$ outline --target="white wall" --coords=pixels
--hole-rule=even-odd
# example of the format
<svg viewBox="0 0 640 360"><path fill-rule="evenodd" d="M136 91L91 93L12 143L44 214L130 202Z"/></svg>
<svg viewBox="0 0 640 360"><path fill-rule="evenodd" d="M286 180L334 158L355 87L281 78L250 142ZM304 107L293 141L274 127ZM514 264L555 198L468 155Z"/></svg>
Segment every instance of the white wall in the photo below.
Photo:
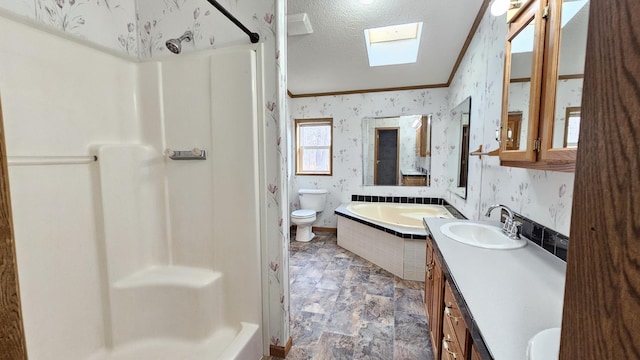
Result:
<svg viewBox="0 0 640 360"><path fill-rule="evenodd" d="M101 214L95 186L98 176L96 164L56 166L10 166L9 171L22 304L29 359L81 359L104 345L105 327L106 271L102 241ZM0 85L8 156L31 155L89 155L89 144L117 142L134 142L138 138L135 63L88 48L0 17Z"/></svg>
<svg viewBox="0 0 640 360"><path fill-rule="evenodd" d="M289 207L291 211L300 208L296 190L303 188L325 188L330 190L325 210L319 215L315 226L328 227L337 227L337 220L334 210L341 204L350 201L352 194L401 196L441 197L446 187L446 174L444 165L447 159L445 138L437 135L443 133L448 112L447 89L437 89L401 91L334 96L289 99L289 121L291 125L295 119L326 117L332 117L334 126L333 137L333 176L290 176L290 200ZM412 115L418 114L433 114L433 136L431 164L431 187L363 186L362 143L362 118L367 117L378 117ZM289 143L294 147L294 142L289 134ZM291 153L295 155L295 150L290 148ZM408 151L413 153L413 148ZM295 173L290 169L290 174Z"/></svg>

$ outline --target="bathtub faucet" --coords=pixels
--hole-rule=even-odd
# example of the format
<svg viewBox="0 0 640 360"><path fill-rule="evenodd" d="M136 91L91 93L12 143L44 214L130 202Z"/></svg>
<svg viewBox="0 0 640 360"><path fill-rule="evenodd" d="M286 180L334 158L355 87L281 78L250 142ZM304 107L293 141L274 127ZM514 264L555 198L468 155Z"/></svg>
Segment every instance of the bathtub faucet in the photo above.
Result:
<svg viewBox="0 0 640 360"><path fill-rule="evenodd" d="M501 208L505 210L508 214L505 219L502 230L509 238L514 240L520 238L519 231L519 227L522 223L514 220L514 214L512 210L508 207L504 205L497 205L493 205L488 208L485 214L485 217L490 217L491 211L497 208Z"/></svg>

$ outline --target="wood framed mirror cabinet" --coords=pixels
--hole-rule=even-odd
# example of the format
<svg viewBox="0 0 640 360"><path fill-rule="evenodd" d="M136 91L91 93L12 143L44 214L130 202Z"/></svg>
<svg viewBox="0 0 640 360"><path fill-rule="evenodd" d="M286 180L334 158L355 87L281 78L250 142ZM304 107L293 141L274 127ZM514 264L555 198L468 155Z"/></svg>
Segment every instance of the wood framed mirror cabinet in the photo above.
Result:
<svg viewBox="0 0 640 360"><path fill-rule="evenodd" d="M590 0L530 0L524 2L508 21L508 31L506 39L505 65L503 85L502 118L500 129L500 159L502 165L507 166L574 172L579 135L580 111L581 106L589 7Z"/></svg>

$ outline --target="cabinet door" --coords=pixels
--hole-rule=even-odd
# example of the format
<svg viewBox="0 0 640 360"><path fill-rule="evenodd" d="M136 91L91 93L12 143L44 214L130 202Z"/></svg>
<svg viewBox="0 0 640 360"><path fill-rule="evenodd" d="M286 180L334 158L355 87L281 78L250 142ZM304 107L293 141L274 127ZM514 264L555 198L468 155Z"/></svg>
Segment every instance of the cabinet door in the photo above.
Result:
<svg viewBox="0 0 640 360"><path fill-rule="evenodd" d="M431 338L435 357L439 359L442 349L441 350L442 338L443 321L444 301L444 277L441 266L436 257L434 255L433 286L433 302L431 308L431 317L434 321L430 321L429 325L431 333Z"/></svg>
<svg viewBox="0 0 640 360"><path fill-rule="evenodd" d="M434 264L433 259L433 248L429 239L427 239L425 277L424 301L425 307L425 311L428 321L430 325L433 320L431 312L432 311L434 282L433 281Z"/></svg>
<svg viewBox="0 0 640 360"><path fill-rule="evenodd" d="M471 360L482 360L482 359L475 345L476 344L473 344L471 350Z"/></svg>
<svg viewBox="0 0 640 360"><path fill-rule="evenodd" d="M543 123L541 137L542 144L540 158L546 160L575 162L579 135L579 127L581 115L582 86L584 74L589 7L589 1L549 0L548 38L545 50L543 100L541 104Z"/></svg>
<svg viewBox="0 0 640 360"><path fill-rule="evenodd" d="M510 25L507 37L503 91L500 160L507 161L535 162L537 154L539 116L542 81L542 67L543 59L545 22L542 16L541 0L535 0L526 4L524 9L520 12ZM509 126L509 113L521 113L521 118L518 129ZM513 148L516 143L518 148Z"/></svg>

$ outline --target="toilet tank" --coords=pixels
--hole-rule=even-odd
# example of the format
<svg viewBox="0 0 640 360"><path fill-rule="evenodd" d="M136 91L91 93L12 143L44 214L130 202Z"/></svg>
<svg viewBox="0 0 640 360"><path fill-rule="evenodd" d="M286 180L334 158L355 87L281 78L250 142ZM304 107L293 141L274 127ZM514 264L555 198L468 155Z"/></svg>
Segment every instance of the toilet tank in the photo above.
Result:
<svg viewBox="0 0 640 360"><path fill-rule="evenodd" d="M323 211L325 207L328 190L324 189L299 189L298 193L299 197L300 205L301 209L305 209L312 210L319 212Z"/></svg>

